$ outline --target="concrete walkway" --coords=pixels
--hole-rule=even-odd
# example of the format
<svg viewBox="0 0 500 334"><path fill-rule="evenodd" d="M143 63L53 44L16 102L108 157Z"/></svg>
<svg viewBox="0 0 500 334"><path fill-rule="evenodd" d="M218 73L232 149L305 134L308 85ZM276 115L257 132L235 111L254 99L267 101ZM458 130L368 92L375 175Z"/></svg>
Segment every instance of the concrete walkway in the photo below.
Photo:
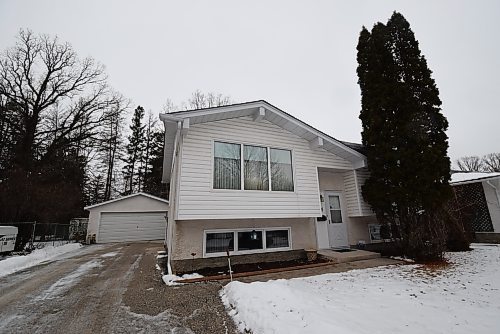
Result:
<svg viewBox="0 0 500 334"><path fill-rule="evenodd" d="M318 256L322 257L332 262L337 263L341 263L357 261L363 260L376 259L381 257L380 253L371 252L363 250L351 249L347 251L336 251L332 249L319 249L318 252Z"/></svg>
<svg viewBox="0 0 500 334"><path fill-rule="evenodd" d="M355 269L363 269L381 266L402 264L405 262L386 258L384 258L380 257L369 259L356 261L352 262L334 263L325 266L319 267L295 270L276 273L259 275L239 278L236 280L248 283L258 281L264 281L280 279L288 279L302 277L306 277L324 274L344 272ZM228 283L225 280L223 284Z"/></svg>

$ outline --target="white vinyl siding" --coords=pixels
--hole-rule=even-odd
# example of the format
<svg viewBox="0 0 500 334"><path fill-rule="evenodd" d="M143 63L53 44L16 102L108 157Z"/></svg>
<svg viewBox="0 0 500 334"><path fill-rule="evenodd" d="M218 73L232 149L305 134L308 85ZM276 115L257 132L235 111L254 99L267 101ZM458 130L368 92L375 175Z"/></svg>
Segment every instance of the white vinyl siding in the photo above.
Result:
<svg viewBox="0 0 500 334"><path fill-rule="evenodd" d="M180 174L179 200L176 219L183 220L210 219L316 217L321 215L319 196L317 167L352 170L352 164L346 160L323 150L312 150L307 141L267 121L255 122L249 117L224 120L192 125L183 140L182 151L182 164ZM215 141L238 143L259 146L287 149L292 151L293 178L295 187L293 192L282 191L222 190L213 188L213 147Z"/></svg>
<svg viewBox="0 0 500 334"><path fill-rule="evenodd" d="M101 213L99 228L98 239L98 243L133 241L159 240L164 239L165 235L166 222L165 217L166 212L134 212L136 213L125 212L121 213L113 212Z"/></svg>
<svg viewBox="0 0 500 334"><path fill-rule="evenodd" d="M361 188L365 182L369 175L367 168L363 168L361 169L348 171L344 173L344 177L345 199L347 207L347 211L348 215L352 217L363 216L369 216L374 214L369 205L363 200Z"/></svg>
<svg viewBox="0 0 500 334"><path fill-rule="evenodd" d="M370 205L363 199L362 194L361 188L369 177L370 173L369 174L368 168L362 168L357 170L356 169L357 177L357 181L359 189L360 199L361 215L364 216L374 215L374 213L371 209Z"/></svg>
<svg viewBox="0 0 500 334"><path fill-rule="evenodd" d="M360 214L358 199L359 194L358 193L358 187L356 187L355 171L351 170L344 173L344 200L347 207L347 214L351 217L355 216L359 216Z"/></svg>

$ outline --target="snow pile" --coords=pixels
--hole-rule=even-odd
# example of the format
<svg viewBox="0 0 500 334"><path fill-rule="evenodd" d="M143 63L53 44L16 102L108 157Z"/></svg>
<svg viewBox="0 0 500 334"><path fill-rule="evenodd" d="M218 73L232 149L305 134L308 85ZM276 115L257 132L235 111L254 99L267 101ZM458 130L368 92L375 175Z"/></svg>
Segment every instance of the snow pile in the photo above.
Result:
<svg viewBox="0 0 500 334"><path fill-rule="evenodd" d="M56 247L52 246L47 246L41 249L36 249L31 253L27 255L12 256L0 261L0 277L2 277L27 268L37 265L41 263L55 258L60 255L70 252L74 251L82 247L82 245L78 243L71 243Z"/></svg>
<svg viewBox="0 0 500 334"><path fill-rule="evenodd" d="M198 278L202 278L203 276L199 274L195 273L191 274L185 274L180 277L181 276L171 275L163 275L162 278L166 285L172 286L175 285L182 285L182 280L189 279Z"/></svg>
<svg viewBox="0 0 500 334"><path fill-rule="evenodd" d="M470 181L480 179L500 176L500 173L484 173L476 172L478 173L472 172L460 172L456 173L451 174L451 183Z"/></svg>
<svg viewBox="0 0 500 334"><path fill-rule="evenodd" d="M249 283L231 282L221 292L222 299L241 331L250 330L255 334L265 333L403 333L496 333L500 327L500 246L474 245L474 251L447 254L447 260L452 264L445 267L435 267L416 265L389 266L302 278Z"/></svg>

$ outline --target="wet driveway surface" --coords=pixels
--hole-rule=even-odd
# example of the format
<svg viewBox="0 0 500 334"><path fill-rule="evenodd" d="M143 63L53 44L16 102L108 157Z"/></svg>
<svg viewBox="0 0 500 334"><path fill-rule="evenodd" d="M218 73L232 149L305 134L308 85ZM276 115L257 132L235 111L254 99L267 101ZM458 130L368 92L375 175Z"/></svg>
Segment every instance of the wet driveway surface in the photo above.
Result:
<svg viewBox="0 0 500 334"><path fill-rule="evenodd" d="M0 333L170 333L193 333L182 324L182 319L166 310L154 315L136 313L140 308L141 303L147 303L145 293L154 293L157 298L164 299L165 288L159 281L160 274L154 272L154 255L162 246L156 243L123 244L96 245L85 247L69 255L63 256L49 263L41 265L7 276L0 278ZM159 277L156 282L149 277L141 277L141 263L148 256L148 266L152 267L150 276ZM136 281L142 281L140 295L137 299L127 293L128 289L139 294ZM124 298L129 299L128 305L124 303Z"/></svg>

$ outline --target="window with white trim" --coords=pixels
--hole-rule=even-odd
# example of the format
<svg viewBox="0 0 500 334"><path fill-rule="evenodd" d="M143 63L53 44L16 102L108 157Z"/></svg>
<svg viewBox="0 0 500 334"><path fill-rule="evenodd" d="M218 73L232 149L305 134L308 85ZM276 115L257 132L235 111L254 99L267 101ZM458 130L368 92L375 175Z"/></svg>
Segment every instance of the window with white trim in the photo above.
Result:
<svg viewBox="0 0 500 334"><path fill-rule="evenodd" d="M241 231L237 232L238 240L238 246L237 250L240 251L259 250L264 249L263 238L262 239L263 231L251 230L253 231Z"/></svg>
<svg viewBox="0 0 500 334"><path fill-rule="evenodd" d="M234 144L219 142L215 142L214 147L214 174L213 189L241 189L241 149L239 144Z"/></svg>
<svg viewBox="0 0 500 334"><path fill-rule="evenodd" d="M330 213L331 223L338 224L342 223L342 215L340 201L340 196L338 195L329 195L328 197L329 207Z"/></svg>
<svg viewBox="0 0 500 334"><path fill-rule="evenodd" d="M261 146L227 143L214 141L214 164L213 189L252 190L275 191L283 191L294 192L294 187L292 160L292 154L291 150L266 147Z"/></svg>
<svg viewBox="0 0 500 334"><path fill-rule="evenodd" d="M370 240L373 241L379 241L383 240L381 236L381 225L377 224L369 224L368 226L369 230Z"/></svg>
<svg viewBox="0 0 500 334"><path fill-rule="evenodd" d="M269 190L269 184L268 169L267 148L263 147L247 145L243 145L244 163L244 190Z"/></svg>
<svg viewBox="0 0 500 334"><path fill-rule="evenodd" d="M205 256L225 256L228 250L232 254L244 254L282 250L287 250L291 249L291 241L290 237L291 233L291 228L262 228L260 229L246 229L224 230L215 230L205 231L204 241L204 252Z"/></svg>
<svg viewBox="0 0 500 334"><path fill-rule="evenodd" d="M397 238L397 235L393 233L398 231L393 231L393 227L389 224L369 224L368 226L369 230L370 240L373 241L387 241L392 239L393 238Z"/></svg>
<svg viewBox="0 0 500 334"><path fill-rule="evenodd" d="M294 191L292 161L291 151L287 150L281 149L270 148L271 179L272 189L274 191Z"/></svg>
<svg viewBox="0 0 500 334"><path fill-rule="evenodd" d="M290 247L289 240L289 235L288 230L272 230L270 231L266 231L266 248L270 249L271 248L285 248Z"/></svg>
<svg viewBox="0 0 500 334"><path fill-rule="evenodd" d="M206 233L205 241L206 239L205 247L205 251L208 255L208 253L218 253L230 251L234 251L234 233Z"/></svg>

